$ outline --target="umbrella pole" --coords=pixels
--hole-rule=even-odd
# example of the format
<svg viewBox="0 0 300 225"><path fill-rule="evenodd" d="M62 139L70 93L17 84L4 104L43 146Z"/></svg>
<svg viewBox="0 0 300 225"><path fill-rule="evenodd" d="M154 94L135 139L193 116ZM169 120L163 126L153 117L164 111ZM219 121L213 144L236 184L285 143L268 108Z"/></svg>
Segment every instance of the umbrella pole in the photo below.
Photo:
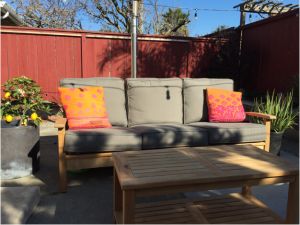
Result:
<svg viewBox="0 0 300 225"><path fill-rule="evenodd" d="M136 78L137 76L137 14L138 2L137 0L133 0L133 8L132 21L131 38L131 76L132 78Z"/></svg>

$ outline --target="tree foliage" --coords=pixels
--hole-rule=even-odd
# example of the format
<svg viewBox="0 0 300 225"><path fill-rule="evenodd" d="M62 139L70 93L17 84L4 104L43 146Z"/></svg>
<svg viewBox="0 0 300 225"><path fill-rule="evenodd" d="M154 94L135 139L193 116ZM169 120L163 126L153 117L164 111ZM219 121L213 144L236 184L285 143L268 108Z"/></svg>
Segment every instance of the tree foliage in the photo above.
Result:
<svg viewBox="0 0 300 225"><path fill-rule="evenodd" d="M159 33L162 34L166 35L183 36L187 36L189 35L189 31L187 25L190 22L189 17L189 13L185 13L180 9L174 9L174 10L169 8L167 12L162 15L162 19L160 22L161 26L160 27Z"/></svg>
<svg viewBox="0 0 300 225"><path fill-rule="evenodd" d="M132 9L132 0L8 0L15 7L18 14L23 18L25 22L31 26L41 28L83 29L81 22L83 20L87 21L87 18L94 23L99 24L98 28L94 26L94 29L102 31L107 31L125 33L131 33ZM183 13L181 9L169 9L166 13L158 4L158 0L138 0L138 33L173 35L188 36L188 30L187 25L189 22L189 13Z"/></svg>
<svg viewBox="0 0 300 225"><path fill-rule="evenodd" d="M216 29L211 32L212 33L218 33L229 28L228 26L224 25L219 25Z"/></svg>
<svg viewBox="0 0 300 225"><path fill-rule="evenodd" d="M23 19L26 23L34 27L43 28L51 28L74 29L82 29L81 23L77 15L79 10L79 6L78 1L74 0L11 0L10 3L16 7L16 11Z"/></svg>
<svg viewBox="0 0 300 225"><path fill-rule="evenodd" d="M94 22L99 22L101 26L105 28L105 30L115 31L120 32L125 32L129 33L131 28L131 22L132 4L132 0L104 0L100 1L96 0L84 0L80 2L83 9Z"/></svg>

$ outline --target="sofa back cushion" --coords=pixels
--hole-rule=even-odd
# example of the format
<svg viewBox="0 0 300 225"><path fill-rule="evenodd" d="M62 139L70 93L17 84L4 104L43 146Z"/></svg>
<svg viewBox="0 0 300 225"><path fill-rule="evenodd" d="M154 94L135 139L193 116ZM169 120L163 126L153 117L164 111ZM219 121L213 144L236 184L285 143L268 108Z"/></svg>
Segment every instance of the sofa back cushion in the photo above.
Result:
<svg viewBox="0 0 300 225"><path fill-rule="evenodd" d="M183 124L183 110L182 87L182 80L178 78L171 78L165 79L161 78L136 78L138 79L128 78L127 81L127 88L128 110L128 122L129 126L144 124L167 123L176 123Z"/></svg>
<svg viewBox="0 0 300 225"><path fill-rule="evenodd" d="M120 78L106 78L95 77L91 78L68 78L60 80L60 87L73 87L96 86L102 86L104 89L104 95L106 106L107 111L110 123L114 126L123 126L123 127L127 126L126 102L124 80Z"/></svg>
<svg viewBox="0 0 300 225"><path fill-rule="evenodd" d="M201 78L194 79L190 78L185 78L187 79L183 79L183 87L184 109L184 123L186 124L196 122L204 121L208 121L208 112L206 98L206 88L215 88L220 89L233 90L233 80L229 79L223 79Z"/></svg>

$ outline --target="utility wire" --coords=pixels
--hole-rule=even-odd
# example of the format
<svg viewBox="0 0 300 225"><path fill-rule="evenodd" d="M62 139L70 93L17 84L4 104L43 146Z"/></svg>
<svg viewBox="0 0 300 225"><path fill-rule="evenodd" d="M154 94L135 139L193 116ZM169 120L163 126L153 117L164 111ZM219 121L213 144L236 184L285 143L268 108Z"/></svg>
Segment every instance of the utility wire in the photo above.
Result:
<svg viewBox="0 0 300 225"><path fill-rule="evenodd" d="M232 9L233 10L227 9L222 9L206 8L194 8L178 7L166 5L157 4L157 5L152 4L148 3L141 3L144 5L150 6L154 6L166 8L181 9L189 10L206 11L212 11L229 12L239 12L239 11L237 8L236 10Z"/></svg>

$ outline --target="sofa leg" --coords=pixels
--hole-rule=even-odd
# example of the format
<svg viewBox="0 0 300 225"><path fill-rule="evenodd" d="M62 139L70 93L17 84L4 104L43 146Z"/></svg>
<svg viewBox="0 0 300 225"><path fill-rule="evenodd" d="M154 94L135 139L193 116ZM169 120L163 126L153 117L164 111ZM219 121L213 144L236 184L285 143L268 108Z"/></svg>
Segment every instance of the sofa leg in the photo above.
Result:
<svg viewBox="0 0 300 225"><path fill-rule="evenodd" d="M65 128L59 128L58 131L58 152L59 170L59 191L62 192L66 192L67 190L67 180L66 161L66 157L64 151L64 144L65 132Z"/></svg>
<svg viewBox="0 0 300 225"><path fill-rule="evenodd" d="M62 192L66 192L67 190L67 173L66 168L65 155L63 152L59 157L59 191Z"/></svg>

